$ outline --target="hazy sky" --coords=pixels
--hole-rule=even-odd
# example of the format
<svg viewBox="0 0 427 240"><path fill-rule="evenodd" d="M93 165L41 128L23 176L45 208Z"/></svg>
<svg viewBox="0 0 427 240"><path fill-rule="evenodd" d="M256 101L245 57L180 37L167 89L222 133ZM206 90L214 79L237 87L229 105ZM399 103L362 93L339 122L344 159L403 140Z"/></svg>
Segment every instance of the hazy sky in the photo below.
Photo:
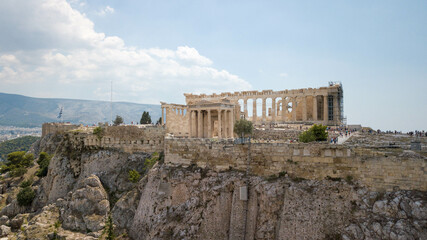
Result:
<svg viewBox="0 0 427 240"><path fill-rule="evenodd" d="M78 0L0 0L0 92L23 94L30 96L109 100L111 80L114 88L114 100L157 104L161 101L184 103L183 92L206 93L229 91L272 89L276 90L326 86L329 81L341 81L344 89L344 110L349 123L358 123L375 128L398 130L427 129L427 1L283 1L230 1L128 0L124 1Z"/></svg>

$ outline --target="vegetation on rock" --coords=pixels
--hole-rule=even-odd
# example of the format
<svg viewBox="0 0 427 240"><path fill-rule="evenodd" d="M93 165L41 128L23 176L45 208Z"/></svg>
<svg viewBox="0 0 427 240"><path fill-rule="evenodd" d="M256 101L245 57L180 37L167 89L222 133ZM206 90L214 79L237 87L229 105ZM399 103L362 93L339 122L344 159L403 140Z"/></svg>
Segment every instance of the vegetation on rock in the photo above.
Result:
<svg viewBox="0 0 427 240"><path fill-rule="evenodd" d="M31 205L32 202L35 197L35 193L31 187L32 186L27 186L23 188L22 188L17 195L17 201L20 206L27 206Z"/></svg>
<svg viewBox="0 0 427 240"><path fill-rule="evenodd" d="M104 130L103 128L98 126L99 127L94 128L93 133L93 134L97 136L99 140L101 140L104 134Z"/></svg>
<svg viewBox="0 0 427 240"><path fill-rule="evenodd" d="M21 176L27 172L27 167L31 166L33 164L34 156L33 154L29 153L28 154L24 151L17 151L19 152L14 152L7 155L7 160L5 164L1 166L1 168L0 172L2 173L9 172L12 177L16 177Z"/></svg>
<svg viewBox="0 0 427 240"><path fill-rule="evenodd" d="M315 124L313 126L299 135L299 141L302 142L306 143L316 141L326 141L328 137L328 134L326 130L327 127L320 124L319 125Z"/></svg>
<svg viewBox="0 0 427 240"><path fill-rule="evenodd" d="M129 176L128 178L131 182L136 183L138 182L141 176L138 171L137 171L134 169L133 169L129 171Z"/></svg>
<svg viewBox="0 0 427 240"><path fill-rule="evenodd" d="M36 172L36 176L41 177L42 177L46 176L48 172L48 168L50 161L52 157L52 156L48 154L45 152L41 152L37 161L38 165L39 163L40 169Z"/></svg>

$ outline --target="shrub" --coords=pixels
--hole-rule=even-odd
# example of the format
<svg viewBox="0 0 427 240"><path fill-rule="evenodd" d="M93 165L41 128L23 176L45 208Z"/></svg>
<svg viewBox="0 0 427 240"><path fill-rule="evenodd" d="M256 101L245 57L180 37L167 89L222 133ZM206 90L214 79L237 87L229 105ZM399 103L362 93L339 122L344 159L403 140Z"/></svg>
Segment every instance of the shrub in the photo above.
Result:
<svg viewBox="0 0 427 240"><path fill-rule="evenodd" d="M300 142L309 143L307 142L320 141L326 141L328 137L328 134L326 130L327 127L320 124L319 125L315 124L312 127L300 134L299 139Z"/></svg>
<svg viewBox="0 0 427 240"><path fill-rule="evenodd" d="M36 172L36 176L41 177L42 177L46 176L48 172L48 168L50 161L52 157L52 156L48 154L45 152L41 152L37 161L37 162L39 165L40 169Z"/></svg>
<svg viewBox="0 0 427 240"><path fill-rule="evenodd" d="M19 186L22 188L30 187L33 183L33 180L31 179L27 179L29 180L25 180L21 182Z"/></svg>
<svg viewBox="0 0 427 240"><path fill-rule="evenodd" d="M24 167L20 167L16 168L13 168L10 172L10 176L13 177L20 177L24 175L27 171L28 170Z"/></svg>
<svg viewBox="0 0 427 240"><path fill-rule="evenodd" d="M146 158L144 164L144 169L147 170L151 169L157 161L161 160L161 158L163 155L164 154L160 154L156 152L154 153L153 153L151 158Z"/></svg>
<svg viewBox="0 0 427 240"><path fill-rule="evenodd" d="M99 127L94 128L93 133L93 134L97 136L99 140L101 140L104 134L104 129L98 126Z"/></svg>
<svg viewBox="0 0 427 240"><path fill-rule="evenodd" d="M107 235L106 238L106 240L111 240L115 239L114 230L113 222L111 216L108 216L107 223L105 225L105 231Z"/></svg>
<svg viewBox="0 0 427 240"><path fill-rule="evenodd" d="M29 186L22 188L17 195L17 200L19 205L22 206L27 206L31 205L32 202L35 197L35 193L31 187Z"/></svg>
<svg viewBox="0 0 427 240"><path fill-rule="evenodd" d="M137 171L133 169L134 170L130 170L129 172L129 176L128 178L131 182L136 183L138 182L141 176L138 171Z"/></svg>

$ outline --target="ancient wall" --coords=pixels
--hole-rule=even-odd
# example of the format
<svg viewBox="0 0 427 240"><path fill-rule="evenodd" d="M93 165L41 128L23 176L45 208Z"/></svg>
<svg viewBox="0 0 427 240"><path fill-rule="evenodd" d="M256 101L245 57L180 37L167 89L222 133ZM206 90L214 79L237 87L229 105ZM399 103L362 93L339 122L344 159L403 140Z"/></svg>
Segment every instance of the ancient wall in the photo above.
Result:
<svg viewBox="0 0 427 240"><path fill-rule="evenodd" d="M42 126L42 137L43 137L49 134L62 133L63 133L70 130L76 129L80 126L68 123L44 123Z"/></svg>
<svg viewBox="0 0 427 240"><path fill-rule="evenodd" d="M248 155L251 159L249 167L251 173L266 176L286 172L294 177L309 179L323 179L328 177L337 178L353 178L370 188L376 190L391 190L395 187L402 189L418 190L427 191L427 161L422 158L388 156L370 149L358 148L351 148L341 145L317 144L258 143L252 143L249 150L249 144L237 145L230 140L213 141L209 139L167 139L165 141L165 163L173 165L188 165L195 164L201 167L208 167L218 170L227 170L231 168L243 171L247 169Z"/></svg>
<svg viewBox="0 0 427 240"><path fill-rule="evenodd" d="M109 148L120 149L126 152L132 153L137 152L145 152L150 153L163 151L164 147L165 128L158 126L148 126L144 127L132 126L110 126L105 128L103 134L97 135L90 133L84 133L76 132L72 135L75 142L83 142L85 147L94 148L100 147L101 148Z"/></svg>
<svg viewBox="0 0 427 240"><path fill-rule="evenodd" d="M298 137L301 132L301 130L289 129L255 129L254 128L252 137L253 139L272 140L281 140L286 141L292 139L298 139Z"/></svg>
<svg viewBox="0 0 427 240"><path fill-rule="evenodd" d="M189 124L190 120L190 116L188 109L183 109L165 108L166 112L167 126L167 132L172 134L178 136L188 137L190 133L189 132L190 128Z"/></svg>

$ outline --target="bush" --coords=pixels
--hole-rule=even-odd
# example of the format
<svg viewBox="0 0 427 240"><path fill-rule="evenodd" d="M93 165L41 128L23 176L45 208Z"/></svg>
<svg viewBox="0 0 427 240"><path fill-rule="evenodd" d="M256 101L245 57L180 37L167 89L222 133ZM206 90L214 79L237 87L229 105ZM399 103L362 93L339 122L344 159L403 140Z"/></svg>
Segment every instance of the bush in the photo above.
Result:
<svg viewBox="0 0 427 240"><path fill-rule="evenodd" d="M151 169L157 161L161 160L162 154L160 154L156 152L154 153L153 153L151 158L146 158L144 162L144 169L147 170Z"/></svg>
<svg viewBox="0 0 427 240"><path fill-rule="evenodd" d="M23 167L19 167L17 168L13 168L10 172L10 176L13 177L20 177L24 175L27 171L27 168Z"/></svg>
<svg viewBox="0 0 427 240"><path fill-rule="evenodd" d="M34 156L33 154L29 153L28 154L24 151L17 151L19 152L14 152L7 155L7 160L6 164L2 166L1 171L1 173L10 172L12 177L16 177L21 176L27 172L26 168L31 166L33 164Z"/></svg>
<svg viewBox="0 0 427 240"><path fill-rule="evenodd" d="M45 152L41 152L37 161L37 162L39 165L40 169L36 172L36 176L41 177L42 177L46 176L48 172L48 168L50 161L52 157L52 156L48 154Z"/></svg>
<svg viewBox="0 0 427 240"><path fill-rule="evenodd" d="M94 128L93 133L93 134L97 136L99 140L101 140L104 134L104 129L98 126L99 127Z"/></svg>
<svg viewBox="0 0 427 240"><path fill-rule="evenodd" d="M131 182L136 183L138 182L141 176L138 171L137 171L133 169L134 170L130 170L129 172L129 176L128 178Z"/></svg>
<svg viewBox="0 0 427 240"><path fill-rule="evenodd" d="M22 206L27 206L31 205L32 202L35 197L35 193L31 187L29 186L22 188L17 195L17 200L19 205Z"/></svg>
<svg viewBox="0 0 427 240"><path fill-rule="evenodd" d="M244 137L248 135L251 135L253 130L253 126L252 122L245 119L240 119L234 123L234 132L240 137Z"/></svg>
<svg viewBox="0 0 427 240"><path fill-rule="evenodd" d="M29 180L25 180L21 182L19 186L22 188L30 187L33 183L33 180L31 179L27 179Z"/></svg>
<svg viewBox="0 0 427 240"><path fill-rule="evenodd" d="M320 124L319 125L315 124L312 127L300 134L299 139L300 142L309 143L307 142L320 141L326 141L328 137L328 134L326 130L327 127Z"/></svg>

